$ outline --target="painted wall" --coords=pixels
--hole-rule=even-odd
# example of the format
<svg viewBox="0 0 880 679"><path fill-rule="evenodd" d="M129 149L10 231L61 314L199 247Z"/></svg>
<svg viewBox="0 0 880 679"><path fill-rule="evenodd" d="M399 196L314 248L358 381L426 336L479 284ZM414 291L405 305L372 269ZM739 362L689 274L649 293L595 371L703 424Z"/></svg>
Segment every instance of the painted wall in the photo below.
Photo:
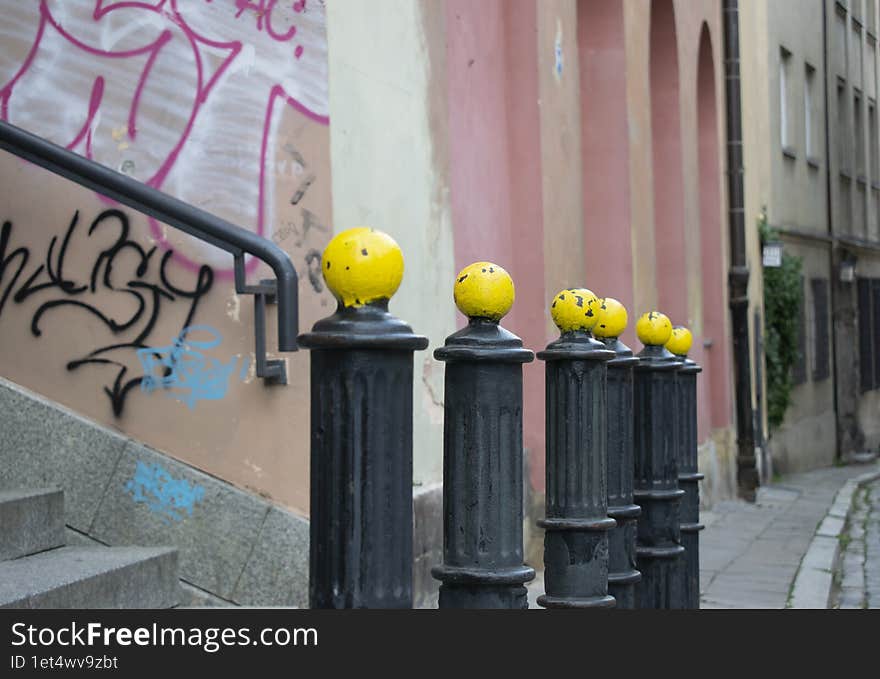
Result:
<svg viewBox="0 0 880 679"><path fill-rule="evenodd" d="M319 273L319 254L331 234L327 68L324 3L317 0L230 2L65 2L42 0L25 3L5 1L0 29L0 114L4 119L273 240L289 253L300 275L301 320L304 328L333 308ZM15 158L2 153L0 208L0 374L207 472L302 512L308 509L308 390L306 353L287 355L290 386L266 387L254 374L252 300L234 293L230 256ZM247 266L252 281L270 273L253 260ZM270 353L275 324L270 313Z"/></svg>
<svg viewBox="0 0 880 679"><path fill-rule="evenodd" d="M465 321L451 303L454 273L473 260L490 259L511 271L518 298L504 324L537 351L556 336L547 303L560 288L582 285L623 300L632 322L667 296L674 322L690 325L696 338L692 356L706 367L700 393L719 397L714 409L700 413L703 467L719 472L711 496L724 497L731 453L729 380L727 313L714 316L712 355L705 353L706 303L726 306L723 66L720 7L712 0L679 0L666 4L678 87L671 100L652 88L652 54L669 31L651 30L654 2L625 0L611 17L597 0L384 1L381 12L360 1L252 2L85 3L76 9L46 0L31 7L12 3L1 70L5 117L277 241L301 271L302 329L334 309L316 266L318 253L333 233L363 223L389 232L403 248L407 273L390 309L431 339L428 350L417 355L414 391L415 487L436 490L442 474L443 370L431 352ZM12 222L0 284L11 292L0 312L0 373L212 474L305 513L308 508L308 392L306 352L288 356L290 386L267 388L253 377L251 301L233 295L228 260L128 210L105 214L90 237L86 229L112 204L11 158L2 158L3 218ZM162 377L130 386L122 407L112 410L127 382L158 366L139 360L135 345L107 351L114 363L69 365L103 346L145 344L179 357L173 341L186 325L209 325L187 336L198 363L199 388L163 387ZM543 364L526 367L525 444L536 508L543 490ZM657 261L671 243L657 227L657 161L680 176L674 214L663 226L675 237L677 268ZM662 121L678 138L679 156L670 165L652 130ZM31 283L52 283L31 295L17 294L51 251L50 264ZM78 208L79 214L67 248L63 238ZM707 100L715 102L714 118L702 116ZM115 255L111 277L102 277L110 254ZM28 112L48 109L54 114L38 120ZM175 249L162 278L162 255ZM715 268L700 265L716 249ZM698 79L700 61L713 77ZM624 339L640 350L630 327ZM119 244L124 216L130 229ZM86 286L97 269L95 293ZM68 304L82 298L94 309ZM602 155L613 155L603 174Z"/></svg>
<svg viewBox="0 0 880 679"><path fill-rule="evenodd" d="M371 4L354 1L328 2L328 19L331 137L334 218L337 230L365 224L388 232L400 243L405 259L404 280L389 309L431 340L427 351L416 354L414 396L414 483L420 488L442 480L443 368L431 354L455 328L452 288L456 270L453 249L448 166L450 126L446 114L447 89L444 75L447 61L444 43L446 17L442 5L431 1L387 0L379 13ZM471 229L485 228L481 221Z"/></svg>
<svg viewBox="0 0 880 679"><path fill-rule="evenodd" d="M601 4L590 0L449 2L442 5L425 2L394 4L379 20L355 3L337 2L329 11L334 216L340 225L359 220L390 231L404 246L408 271L417 271L418 279L406 278L391 308L432 339L423 358L423 381L416 385L416 484L430 485L441 479L442 369L428 353L465 322L451 304L451 282L456 271L472 261L489 259L505 267L514 278L518 299L503 323L536 350L556 336L546 306L560 288L582 284L625 301L634 319L657 303L656 291L667 275L655 269L648 3L627 1L613 20L602 24ZM714 319L716 362L707 362L707 372L717 375L712 395L730 386L727 346L723 88L719 7L708 2L675 4L680 72L681 199L684 275L676 274L681 290L678 322L692 325L698 338L693 355L703 363L703 290L708 284L724 311ZM701 38L708 31L715 114L716 148L704 158L703 174L714 178L714 201L701 207L698 124L697 77ZM538 499L543 491L543 366L537 362L526 367L524 424L530 484ZM721 475L729 477L731 397L722 391L715 413L701 414L703 440L720 442L704 449ZM703 247L719 249L714 268L704 276L700 263ZM603 121L616 123L614 142L603 142ZM598 189L593 184L602 174L605 148L610 175ZM722 231L703 241L700 232L707 227ZM383 123L386 111L395 111L394 126ZM719 481L716 496L722 497L729 485ZM600 87L614 88L608 98Z"/></svg>
<svg viewBox="0 0 880 679"><path fill-rule="evenodd" d="M872 160L880 134L876 99L878 70L877 37L877 0L849 1L839 3L826 2L826 16L829 41L829 71L828 90L830 131L831 214L833 234L844 242L836 249L832 269L835 274L843 257L857 257L856 271L857 277L876 277L880 271L880 168ZM861 365L853 357L859 354L859 317L856 284L842 282L833 274L832 281L835 304L835 337L839 452L844 459L850 454L879 448L880 413L878 391L861 392ZM872 4L874 12L867 11Z"/></svg>
<svg viewBox="0 0 880 679"><path fill-rule="evenodd" d="M691 356L705 368L698 382L700 402L713 405L699 410L700 467L708 475L703 487L706 499L729 497L733 492L734 462L729 312L727 302L728 239L727 234L726 137L722 30L720 8L716 2L644 2L629 0L623 4L627 69L625 73L628 112L631 242L632 300L625 300L634 322L642 312L655 308L668 312L674 324L688 325L695 335ZM641 348L634 338L631 346Z"/></svg>

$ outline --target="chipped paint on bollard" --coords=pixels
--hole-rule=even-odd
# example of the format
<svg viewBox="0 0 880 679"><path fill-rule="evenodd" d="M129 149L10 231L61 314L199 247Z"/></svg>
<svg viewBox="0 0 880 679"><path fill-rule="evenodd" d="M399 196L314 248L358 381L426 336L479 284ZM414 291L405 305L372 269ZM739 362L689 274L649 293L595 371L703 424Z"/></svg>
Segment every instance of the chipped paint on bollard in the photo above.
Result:
<svg viewBox="0 0 880 679"><path fill-rule="evenodd" d="M627 311L620 302L612 298L605 298L600 300L593 334L616 354L607 364L607 464L608 514L618 525L609 531L609 559L608 592L616 599L616 608L635 609L635 587L642 577L636 566L636 543L637 521L642 509L633 501L633 368L638 362L631 349L618 339L627 326Z"/></svg>
<svg viewBox="0 0 880 679"><path fill-rule="evenodd" d="M326 283L339 302L336 313L315 323L311 332L299 337L301 345L311 350L310 608L412 608L412 436L413 351L425 349L428 341L386 310L403 277L403 257L397 244L388 235L367 227L340 232L327 246L321 263Z"/></svg>
<svg viewBox="0 0 880 679"><path fill-rule="evenodd" d="M545 362L546 386L546 518L537 522L544 531L544 578L545 594L538 598L538 604L546 608L601 608L615 606L615 599L608 594L608 530L616 525L614 519L608 517L606 477L606 362L615 355L591 336L590 331L595 323L598 301L591 291L584 289L568 289L556 294L551 306L551 314L562 335L536 355Z"/></svg>
<svg viewBox="0 0 880 679"><path fill-rule="evenodd" d="M635 326L640 340L646 346L638 355L639 361L634 368L634 500L643 510L638 520L637 545L637 565L643 577L636 587L636 606L643 609L682 608L682 593L678 574L684 550L680 537L680 506L684 492L678 488L676 407L677 371L680 362L664 347L673 330L669 319L659 312L653 311L643 315Z"/></svg>
<svg viewBox="0 0 880 679"><path fill-rule="evenodd" d="M677 372L678 434L677 460L679 485L685 494L682 500L680 522L681 540L685 550L680 575L683 591L682 598L684 609L700 609L699 548L699 533L704 527L699 521L699 481L705 477L698 470L697 407L697 374L702 371L699 365L687 357L693 341L691 332L685 327L675 327L666 345L667 349L679 359L680 365Z"/></svg>
<svg viewBox="0 0 880 679"><path fill-rule="evenodd" d="M432 575L440 581L439 608L490 608L523 609L529 607L525 583L535 578L535 570L523 564L523 501L522 364L534 360L533 352L523 348L521 340L498 324L514 301L514 286L506 270L490 262L477 262L460 271L453 288L456 305L469 319L467 327L447 337L445 345L434 352L435 359L445 362L444 453L443 485L444 501L444 527L443 564L432 568Z"/></svg>

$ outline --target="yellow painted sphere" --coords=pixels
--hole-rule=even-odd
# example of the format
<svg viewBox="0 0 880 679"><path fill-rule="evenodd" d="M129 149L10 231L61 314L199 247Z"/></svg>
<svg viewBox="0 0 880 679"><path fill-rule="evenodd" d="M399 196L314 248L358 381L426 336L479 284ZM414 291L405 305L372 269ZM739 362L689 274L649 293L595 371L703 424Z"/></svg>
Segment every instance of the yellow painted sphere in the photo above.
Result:
<svg viewBox="0 0 880 679"><path fill-rule="evenodd" d="M670 319L665 315L656 311L651 311L642 315L637 322L636 326L636 330L639 340L645 345L664 346L670 337L672 332L672 325Z"/></svg>
<svg viewBox="0 0 880 679"><path fill-rule="evenodd" d="M460 271L454 285L454 301L459 310L469 318L484 318L498 322L511 308L515 298L515 291L513 282L506 270L494 263L482 261L471 264Z"/></svg>
<svg viewBox="0 0 880 679"><path fill-rule="evenodd" d="M686 356L692 346L693 338L691 331L687 328L683 326L677 326L672 329L670 338L665 345L668 350L672 353L679 356Z"/></svg>
<svg viewBox="0 0 880 679"><path fill-rule="evenodd" d="M628 320L627 310L623 304L614 298L606 297L598 300L598 306L596 316L596 324L593 329L593 333L596 337L603 338L617 338L623 333L627 326Z"/></svg>
<svg viewBox="0 0 880 679"><path fill-rule="evenodd" d="M598 299L593 292L585 288L573 288L560 291L553 299L551 303L551 315L554 322L562 333L580 330L589 331L595 325Z"/></svg>
<svg viewBox="0 0 880 679"><path fill-rule="evenodd" d="M368 227L356 227L337 234L329 243L323 253L321 265L324 278L331 292L346 307L358 307L384 299L390 299L397 290L402 280L404 265L403 255L399 246L388 234Z"/></svg>

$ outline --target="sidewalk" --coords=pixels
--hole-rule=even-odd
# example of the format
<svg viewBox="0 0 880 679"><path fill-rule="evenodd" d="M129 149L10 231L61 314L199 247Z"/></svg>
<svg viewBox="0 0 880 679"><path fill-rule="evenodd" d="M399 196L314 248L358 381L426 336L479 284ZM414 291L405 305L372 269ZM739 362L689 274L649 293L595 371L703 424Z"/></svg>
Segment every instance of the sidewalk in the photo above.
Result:
<svg viewBox="0 0 880 679"><path fill-rule="evenodd" d="M791 601L794 584L797 579L798 601L823 601L828 598L832 573L830 568L824 568L825 578L812 578L817 569L806 567L799 576L802 561L807 554L810 562L831 543L835 546L834 554L826 555L829 567L836 561L838 535L843 528L843 519L838 517L841 503L849 504L848 493L842 493L833 512L832 507L838 494L850 480L871 473L880 474L880 464L876 463L827 468L785 476L777 483L760 487L755 504L739 501L722 501L700 515L706 529L700 533L701 589L701 609L783 609ZM536 599L543 591L542 571L529 588L530 607L537 607ZM817 535L820 524L824 524L822 535ZM829 522L823 523L830 511Z"/></svg>
<svg viewBox="0 0 880 679"><path fill-rule="evenodd" d="M871 482L863 484L854 494L848 528L841 538L841 556L838 571L838 584L833 593L833 607L843 609L880 608L880 478Z"/></svg>
<svg viewBox="0 0 880 679"><path fill-rule="evenodd" d="M837 494L849 480L877 470L879 465L874 464L827 468L785 476L779 483L761 487L755 504L736 501L719 502L712 510L701 515L706 528L701 534L701 608L785 608L791 596L796 576L821 523L829 512Z"/></svg>

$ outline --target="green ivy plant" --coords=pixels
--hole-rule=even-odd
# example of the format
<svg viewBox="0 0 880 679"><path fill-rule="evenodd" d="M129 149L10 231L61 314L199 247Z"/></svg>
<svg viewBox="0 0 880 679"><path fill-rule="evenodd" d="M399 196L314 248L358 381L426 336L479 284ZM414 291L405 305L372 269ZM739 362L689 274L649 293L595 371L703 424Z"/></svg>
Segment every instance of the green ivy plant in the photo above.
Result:
<svg viewBox="0 0 880 679"><path fill-rule="evenodd" d="M802 258L783 252L781 266L763 268L764 294L765 333L764 343L766 371L768 420L771 431L781 425L786 411L791 401L791 393L793 386L792 369L799 357L798 339L800 311L803 303L803 293L801 281ZM757 220L762 245L766 242L778 239L778 233L769 226L765 207Z"/></svg>

